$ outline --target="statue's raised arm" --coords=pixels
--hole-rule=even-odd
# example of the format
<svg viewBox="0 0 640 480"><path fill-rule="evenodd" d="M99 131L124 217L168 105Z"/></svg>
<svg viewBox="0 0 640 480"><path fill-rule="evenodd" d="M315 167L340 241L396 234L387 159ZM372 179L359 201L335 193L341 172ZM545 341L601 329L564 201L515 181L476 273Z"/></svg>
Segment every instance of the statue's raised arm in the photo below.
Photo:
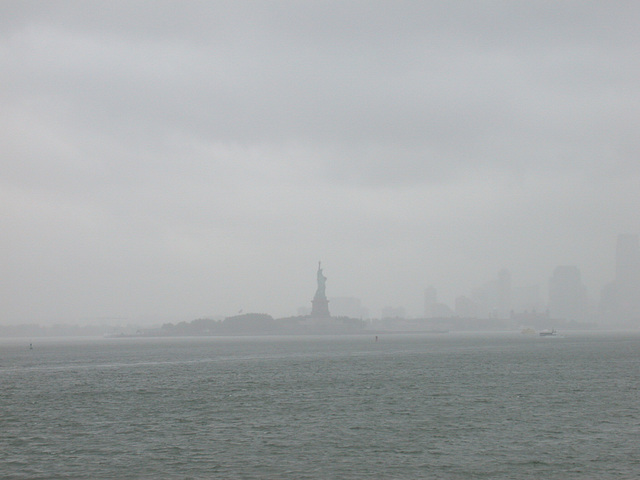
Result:
<svg viewBox="0 0 640 480"><path fill-rule="evenodd" d="M323 272L321 266L321 262L318 263L317 280L317 288L316 297L322 297L322 299L325 295L326 278L323 274Z"/></svg>

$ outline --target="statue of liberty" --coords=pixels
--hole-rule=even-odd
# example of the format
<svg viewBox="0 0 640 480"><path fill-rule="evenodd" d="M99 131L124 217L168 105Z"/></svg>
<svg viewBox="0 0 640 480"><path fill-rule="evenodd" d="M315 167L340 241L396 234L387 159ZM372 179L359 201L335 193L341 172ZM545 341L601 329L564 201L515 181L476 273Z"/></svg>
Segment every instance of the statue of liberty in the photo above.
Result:
<svg viewBox="0 0 640 480"><path fill-rule="evenodd" d="M318 318L326 318L330 317L328 306L328 301L325 290L327 278L323 275L323 271L321 267L321 262L318 262L317 279L317 289L313 300L312 301L312 309L311 316Z"/></svg>

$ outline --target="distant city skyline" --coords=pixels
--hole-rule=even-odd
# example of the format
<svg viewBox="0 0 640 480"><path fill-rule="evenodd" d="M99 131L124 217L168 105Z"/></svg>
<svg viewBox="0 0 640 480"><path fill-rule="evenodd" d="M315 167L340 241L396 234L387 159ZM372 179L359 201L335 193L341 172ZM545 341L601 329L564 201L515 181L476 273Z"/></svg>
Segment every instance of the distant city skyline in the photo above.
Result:
<svg viewBox="0 0 640 480"><path fill-rule="evenodd" d="M468 293L457 295L452 305L439 301L437 288L432 285L424 289L424 308L422 314L408 315L403 305L386 305L381 308L379 317L451 317L508 318L512 312L519 313L530 311L547 311L552 318L583 322L598 321L614 325L636 321L640 329L640 243L638 234L618 234L615 252L615 278L613 282L605 282L597 292L589 292L583 282L579 265L559 265L555 267L546 286L548 294L545 299L540 295L541 285L530 285L522 287L513 287L511 283L511 272L505 268L498 271L495 279L487 282ZM352 300L360 303L360 298Z"/></svg>

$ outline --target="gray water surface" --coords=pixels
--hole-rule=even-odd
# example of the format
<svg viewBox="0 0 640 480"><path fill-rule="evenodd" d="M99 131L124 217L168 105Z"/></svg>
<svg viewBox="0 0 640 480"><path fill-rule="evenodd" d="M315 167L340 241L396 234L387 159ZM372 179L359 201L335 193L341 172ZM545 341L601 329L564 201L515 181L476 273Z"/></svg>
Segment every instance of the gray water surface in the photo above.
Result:
<svg viewBox="0 0 640 480"><path fill-rule="evenodd" d="M640 335L574 335L563 338L543 338L512 334L478 336L460 335L381 336L377 343L372 336L155 339L106 339L38 340L30 351L26 342L4 340L0 344L0 477L32 479L67 478L89 479L169 478L280 479L460 479L479 478L540 479L635 478L640 476Z"/></svg>

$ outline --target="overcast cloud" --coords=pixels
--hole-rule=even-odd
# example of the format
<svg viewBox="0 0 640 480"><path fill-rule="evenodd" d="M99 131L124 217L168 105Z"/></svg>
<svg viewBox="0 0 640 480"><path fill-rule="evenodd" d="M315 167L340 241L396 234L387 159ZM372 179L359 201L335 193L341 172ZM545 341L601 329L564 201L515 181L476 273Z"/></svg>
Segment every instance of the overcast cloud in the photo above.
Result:
<svg viewBox="0 0 640 480"><path fill-rule="evenodd" d="M412 1L54 2L5 1L0 4L0 121L1 323L76 321L115 317L128 319L179 318L236 314L239 310L291 316L314 297L317 260L323 260L328 296L358 296L376 317L384 305L405 306L409 315L422 315L423 289L433 284L446 304L509 268L515 287L538 284L544 293L555 265L577 264L594 302L613 273L616 234L640 231L640 134L640 3L632 1L472 1L446 2Z"/></svg>

